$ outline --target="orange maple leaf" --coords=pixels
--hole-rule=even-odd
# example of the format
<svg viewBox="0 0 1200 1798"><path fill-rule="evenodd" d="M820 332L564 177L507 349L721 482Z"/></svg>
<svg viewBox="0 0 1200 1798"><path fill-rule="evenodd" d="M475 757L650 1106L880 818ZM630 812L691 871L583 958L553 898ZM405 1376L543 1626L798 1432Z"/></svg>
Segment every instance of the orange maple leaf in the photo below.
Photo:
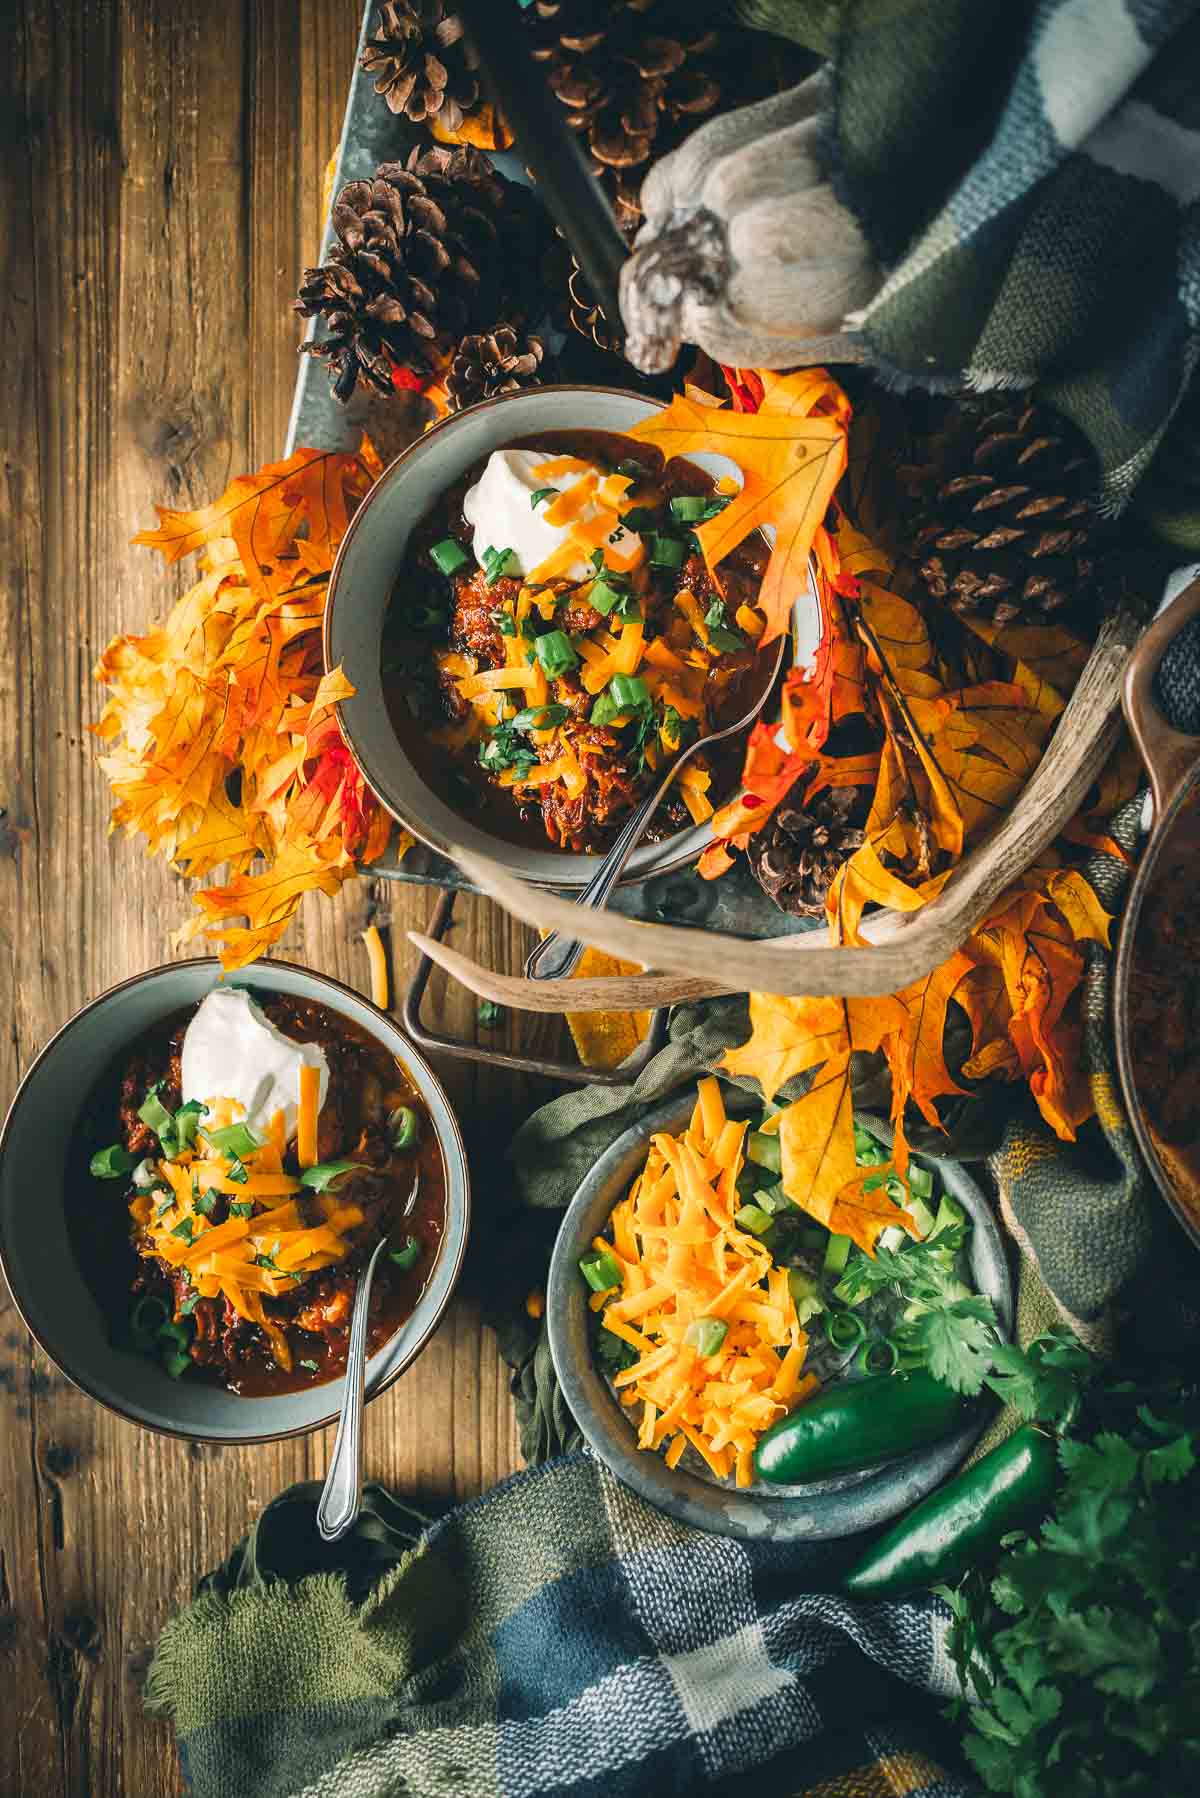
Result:
<svg viewBox="0 0 1200 1798"><path fill-rule="evenodd" d="M807 583L808 560L815 536L845 466L850 406L843 392L823 369L811 369L784 376L763 372L763 400L755 413L712 408L682 394L630 431L632 438L660 447L667 460L699 451L727 456L741 472L744 485L726 508L696 531L705 559L715 580L717 564L760 526L772 526L776 537L757 602L767 620L760 647L788 629L792 605Z"/></svg>

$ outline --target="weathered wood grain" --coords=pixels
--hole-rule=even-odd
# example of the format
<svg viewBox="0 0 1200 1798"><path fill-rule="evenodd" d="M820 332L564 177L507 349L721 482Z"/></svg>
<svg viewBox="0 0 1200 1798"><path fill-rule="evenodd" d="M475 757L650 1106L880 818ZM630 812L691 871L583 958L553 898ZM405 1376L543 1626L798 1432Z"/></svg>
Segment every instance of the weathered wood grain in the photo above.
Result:
<svg viewBox="0 0 1200 1798"><path fill-rule="evenodd" d="M106 838L107 793L89 758L86 729L99 708L89 669L109 636L160 615L189 577L127 544L158 503L183 506L209 498L232 474L277 454L283 441L299 333L288 307L296 276L319 242L322 177L339 129L359 18L352 0L13 0L0 79L0 213L7 260L0 295L4 478L0 497L0 1106L47 1037L91 994L169 955L168 935L189 910L182 884L135 843ZM321 1473L329 1442L320 1438L256 1449L195 1449L136 1431L77 1394L31 1345L5 1293L0 1303L0 1659L9 1727L0 1732L0 1792L84 1798L173 1798L182 1790L169 1730L143 1716L137 1686L160 1624L283 1484ZM506 1375L468 1287L415 1369L366 1412L367 1471L415 1497L471 1496L518 1464ZM395 979L412 973L407 931L425 926L434 901L428 891L357 882L334 904L311 902L283 952L366 990L368 969L357 933L376 915L392 948ZM527 1082L459 1062L440 1069L475 1141L493 1146L540 1096ZM519 968L527 933L493 905L461 901L455 945L489 967ZM440 1026L469 1034L477 1002L435 973L426 1011ZM496 1046L560 1049L557 1021L507 1019Z"/></svg>

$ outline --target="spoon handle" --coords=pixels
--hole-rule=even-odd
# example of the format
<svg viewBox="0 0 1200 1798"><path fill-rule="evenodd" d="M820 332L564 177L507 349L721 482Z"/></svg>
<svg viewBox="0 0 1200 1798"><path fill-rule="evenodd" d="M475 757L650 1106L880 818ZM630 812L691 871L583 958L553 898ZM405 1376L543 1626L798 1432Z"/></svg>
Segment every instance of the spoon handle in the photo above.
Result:
<svg viewBox="0 0 1200 1798"><path fill-rule="evenodd" d="M629 816L597 870L575 902L583 910L602 909L622 874L630 856L640 840L664 794L681 764L677 764L665 780L649 794ZM567 977L574 969L587 946L582 942L551 933L536 945L526 959L524 970L527 977L541 980Z"/></svg>
<svg viewBox="0 0 1200 1798"><path fill-rule="evenodd" d="M362 1418L364 1403L369 1298L375 1268L388 1238L379 1241L360 1279L356 1293L349 1334L343 1404L328 1471L316 1514L319 1535L326 1542L336 1542L355 1524L361 1506L362 1484Z"/></svg>

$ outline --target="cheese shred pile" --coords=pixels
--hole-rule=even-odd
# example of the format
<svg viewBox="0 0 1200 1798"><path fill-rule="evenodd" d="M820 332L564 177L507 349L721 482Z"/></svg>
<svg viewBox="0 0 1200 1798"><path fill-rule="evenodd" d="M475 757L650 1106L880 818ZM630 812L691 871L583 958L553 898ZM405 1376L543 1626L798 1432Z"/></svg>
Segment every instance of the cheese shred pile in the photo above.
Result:
<svg viewBox="0 0 1200 1798"><path fill-rule="evenodd" d="M699 1082L697 1105L683 1135L654 1134L644 1170L612 1214L612 1241L595 1241L601 1264L616 1263L621 1283L594 1294L590 1302L601 1313L603 1326L637 1351L638 1361L617 1374L614 1383L624 1404L641 1407L637 1446L655 1451L666 1443L666 1464L676 1466L689 1443L719 1479L734 1473L738 1487L752 1483L752 1453L759 1434L819 1388L815 1376L803 1372L808 1347L786 1276L755 1237L733 1222L740 1203L735 1183L743 1166L746 1123L726 1119L719 1083L711 1076Z"/></svg>

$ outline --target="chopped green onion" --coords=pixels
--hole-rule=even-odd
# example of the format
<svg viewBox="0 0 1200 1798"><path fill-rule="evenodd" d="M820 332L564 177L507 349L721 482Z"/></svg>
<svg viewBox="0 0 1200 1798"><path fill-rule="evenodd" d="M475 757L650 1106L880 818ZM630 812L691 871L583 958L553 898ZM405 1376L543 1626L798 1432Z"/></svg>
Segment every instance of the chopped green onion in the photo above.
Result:
<svg viewBox="0 0 1200 1798"><path fill-rule="evenodd" d="M619 1264L613 1255L607 1252L596 1252L579 1260L580 1270L589 1286L596 1292L605 1292L621 1285L621 1272Z"/></svg>
<svg viewBox="0 0 1200 1798"><path fill-rule="evenodd" d="M225 1127L205 1131L206 1140L218 1153L240 1160L256 1152L263 1145L263 1140L242 1121Z"/></svg>
<svg viewBox="0 0 1200 1798"><path fill-rule="evenodd" d="M695 1348L702 1359L716 1355L721 1349L727 1336L728 1326L724 1320L707 1317L701 1317L695 1319L688 1327L685 1334L685 1342Z"/></svg>
<svg viewBox="0 0 1200 1798"><path fill-rule="evenodd" d="M192 1291L183 1299L178 1308L181 1316L191 1316L200 1301L201 1295L198 1291Z"/></svg>
<svg viewBox="0 0 1200 1798"><path fill-rule="evenodd" d="M823 1269L826 1276L836 1276L841 1274L845 1269L851 1243L849 1236L831 1233L825 1250Z"/></svg>
<svg viewBox="0 0 1200 1798"><path fill-rule="evenodd" d="M201 1215L205 1217L211 1217L216 1204L216 1194L209 1190L195 1195L194 1202L194 1209Z"/></svg>
<svg viewBox="0 0 1200 1798"><path fill-rule="evenodd" d="M413 1146L417 1142L418 1126L417 1114L412 1108L405 1106L396 1109L391 1113L388 1120L392 1146L395 1150L402 1150Z"/></svg>
<svg viewBox="0 0 1200 1798"><path fill-rule="evenodd" d="M174 1119L171 1113L163 1104L158 1095L159 1089L157 1085L148 1091L138 1111L138 1116L159 1138L163 1143L174 1142Z"/></svg>
<svg viewBox="0 0 1200 1798"><path fill-rule="evenodd" d="M782 1182L769 1187L758 1187L754 1194L754 1202L774 1216L794 1209L793 1204L784 1189Z"/></svg>
<svg viewBox="0 0 1200 1798"><path fill-rule="evenodd" d="M873 1135L856 1123L854 1127L854 1139L856 1159L860 1165L877 1165L887 1162L890 1158L888 1152Z"/></svg>
<svg viewBox="0 0 1200 1798"><path fill-rule="evenodd" d="M831 1345L838 1351L854 1350L866 1337L866 1326L858 1315L851 1311L834 1311L827 1316L825 1322L826 1335Z"/></svg>
<svg viewBox="0 0 1200 1798"><path fill-rule="evenodd" d="M318 1192L325 1192L340 1176L353 1171L367 1171L362 1164L357 1164L348 1160L338 1160L333 1162L317 1164L302 1171L300 1177L302 1184Z"/></svg>
<svg viewBox="0 0 1200 1798"><path fill-rule="evenodd" d="M190 1344L192 1332L187 1325L167 1319L156 1332L159 1339L174 1341L179 1348L185 1348Z"/></svg>
<svg viewBox="0 0 1200 1798"><path fill-rule="evenodd" d="M561 630L552 630L541 635L535 639L534 647L538 661L547 677L553 678L575 668L578 664L578 656L567 634Z"/></svg>
<svg viewBox="0 0 1200 1798"><path fill-rule="evenodd" d="M512 729L517 731L550 729L566 721L570 716L570 709L563 704L553 703L539 706L527 707L517 713L509 722Z"/></svg>
<svg viewBox="0 0 1200 1798"><path fill-rule="evenodd" d="M89 1168L92 1176L99 1179L109 1179L121 1177L129 1173L135 1165L134 1157L120 1144L114 1144L99 1151L91 1157Z"/></svg>
<svg viewBox="0 0 1200 1798"><path fill-rule="evenodd" d="M389 1259L402 1271L409 1271L416 1263L421 1253L422 1245L420 1239L412 1235L407 1235L401 1247L397 1250L389 1250Z"/></svg>
<svg viewBox="0 0 1200 1798"><path fill-rule="evenodd" d="M620 715L621 708L614 701L610 693L606 691L600 694L593 704L588 721L597 726L607 725Z"/></svg>
<svg viewBox="0 0 1200 1798"><path fill-rule="evenodd" d="M606 579L598 579L593 584L587 596L588 603L598 612L606 617L627 598L626 590L616 588Z"/></svg>
<svg viewBox="0 0 1200 1798"><path fill-rule="evenodd" d="M931 1236L936 1237L948 1229L965 1224L965 1214L959 1203L944 1194L940 1201Z"/></svg>
<svg viewBox="0 0 1200 1798"><path fill-rule="evenodd" d="M531 509L535 510L542 501L558 495L559 489L551 486L546 486L533 491L530 501Z"/></svg>
<svg viewBox="0 0 1200 1798"><path fill-rule="evenodd" d="M748 1135L746 1153L750 1161L777 1174L781 1174L781 1145L777 1134L768 1134L761 1131L753 1131Z"/></svg>
<svg viewBox="0 0 1200 1798"><path fill-rule="evenodd" d="M230 1215L245 1219L250 1218L253 1214L253 1201L234 1201L230 1203L229 1209Z"/></svg>
<svg viewBox="0 0 1200 1798"><path fill-rule="evenodd" d="M911 1193L906 1209L916 1225L922 1239L927 1239L933 1232L935 1225L934 1214L921 1196Z"/></svg>
<svg viewBox="0 0 1200 1798"><path fill-rule="evenodd" d="M174 1114L174 1134L177 1145L177 1152L181 1153L194 1145L198 1120L204 1109L203 1104L196 1099L181 1106Z"/></svg>
<svg viewBox="0 0 1200 1798"><path fill-rule="evenodd" d="M517 629L514 618L508 613L502 610L492 611L491 620L500 635L505 638L515 638L517 634Z"/></svg>
<svg viewBox="0 0 1200 1798"><path fill-rule="evenodd" d="M299 1360L298 1365L303 1369L313 1372L319 1371L319 1365L315 1360L303 1358Z"/></svg>
<svg viewBox="0 0 1200 1798"><path fill-rule="evenodd" d="M806 1269L796 1267L788 1268L788 1283L792 1298L797 1303L815 1298L819 1299L821 1290L819 1280Z"/></svg>
<svg viewBox="0 0 1200 1798"><path fill-rule="evenodd" d="M173 1379L179 1379L191 1366L191 1356L187 1353L180 1350L164 1354L162 1358L162 1365L167 1374Z"/></svg>
<svg viewBox="0 0 1200 1798"><path fill-rule="evenodd" d="M495 1002L488 1000L483 1000L477 1008L477 1021L482 1028L491 1029L496 1028L505 1017L505 1008Z"/></svg>
<svg viewBox="0 0 1200 1798"><path fill-rule="evenodd" d="M872 1375L889 1374L896 1371L900 1360L900 1351L889 1336L876 1340L863 1342L856 1357L856 1364L863 1373Z"/></svg>
<svg viewBox="0 0 1200 1798"><path fill-rule="evenodd" d="M649 692L644 678L637 675L618 674L613 676L607 690L620 710L638 708L649 703Z"/></svg>
<svg viewBox="0 0 1200 1798"><path fill-rule="evenodd" d="M225 1177L232 1183L239 1185L246 1184L249 1176L247 1167L239 1159L235 1159L229 1168Z"/></svg>
<svg viewBox="0 0 1200 1798"><path fill-rule="evenodd" d="M639 534L653 530L657 522L658 514L654 509L647 507L634 507L627 510L621 517L621 524L631 532Z"/></svg>
<svg viewBox="0 0 1200 1798"><path fill-rule="evenodd" d="M188 1243L192 1241L194 1230L194 1220L191 1215L187 1215L172 1229L171 1234Z"/></svg>
<svg viewBox="0 0 1200 1798"><path fill-rule="evenodd" d="M467 565L470 558L460 544L452 538L447 538L435 545L430 552L431 558L441 573L447 576L451 576Z"/></svg>
<svg viewBox="0 0 1200 1798"><path fill-rule="evenodd" d="M910 1163L907 1177L911 1192L918 1197L927 1200L932 1197L933 1189L933 1176L930 1171L914 1163Z"/></svg>
<svg viewBox="0 0 1200 1798"><path fill-rule="evenodd" d="M772 1214L753 1202L742 1206L735 1214L734 1221L740 1228L757 1236L763 1234L771 1225L773 1221Z"/></svg>
<svg viewBox="0 0 1200 1798"><path fill-rule="evenodd" d="M670 510L676 519L689 524L699 522L705 517L707 501L703 495L685 495L674 497L670 500Z"/></svg>
<svg viewBox="0 0 1200 1798"><path fill-rule="evenodd" d="M486 585L491 588L504 576L515 556L515 551L510 548L486 551L484 556Z"/></svg>
<svg viewBox="0 0 1200 1798"><path fill-rule="evenodd" d="M156 1335L160 1328L170 1320L167 1305L155 1295L143 1295L133 1306L130 1315L130 1323L135 1332Z"/></svg>
<svg viewBox="0 0 1200 1798"><path fill-rule="evenodd" d="M682 567L684 556L684 544L679 539L654 533L649 540L649 562L651 566L677 571Z"/></svg>

